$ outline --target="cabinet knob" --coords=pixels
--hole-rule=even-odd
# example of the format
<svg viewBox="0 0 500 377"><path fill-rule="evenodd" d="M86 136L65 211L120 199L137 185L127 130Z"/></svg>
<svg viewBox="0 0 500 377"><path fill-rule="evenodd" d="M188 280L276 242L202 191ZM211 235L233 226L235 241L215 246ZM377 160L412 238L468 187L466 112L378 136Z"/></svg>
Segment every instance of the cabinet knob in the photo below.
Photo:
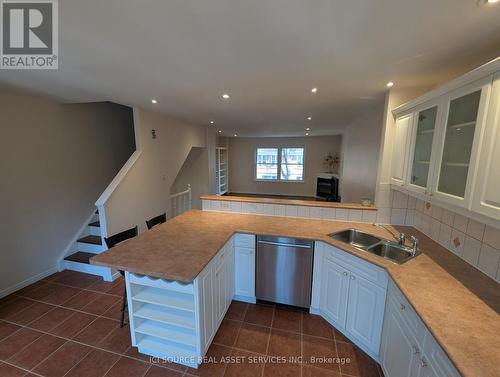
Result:
<svg viewBox="0 0 500 377"><path fill-rule="evenodd" d="M419 346L413 346L413 354L419 354L420 352L419 348L417 347Z"/></svg>
<svg viewBox="0 0 500 377"><path fill-rule="evenodd" d="M400 308L403 312L406 308L405 305L401 303L400 304Z"/></svg>
<svg viewBox="0 0 500 377"><path fill-rule="evenodd" d="M351 280L355 280L355 276L353 275L351 275L350 278Z"/></svg>
<svg viewBox="0 0 500 377"><path fill-rule="evenodd" d="M345 277L346 275L347 277L348 273L344 271L343 274Z"/></svg>
<svg viewBox="0 0 500 377"><path fill-rule="evenodd" d="M425 359L423 358L422 358L420 363L421 367L427 367L428 364L427 363Z"/></svg>

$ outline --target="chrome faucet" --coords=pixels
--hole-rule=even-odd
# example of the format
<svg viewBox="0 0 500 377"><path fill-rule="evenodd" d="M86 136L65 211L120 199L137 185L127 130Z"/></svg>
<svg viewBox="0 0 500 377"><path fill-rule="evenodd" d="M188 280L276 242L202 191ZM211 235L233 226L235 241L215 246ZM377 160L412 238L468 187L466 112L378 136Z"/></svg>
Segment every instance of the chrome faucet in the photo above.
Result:
<svg viewBox="0 0 500 377"><path fill-rule="evenodd" d="M394 238L394 239L398 241L398 244L404 246L406 241L406 237L405 233L401 232L397 235L394 233L386 226L384 224L374 223L374 226L376 226L380 227L384 229L391 234Z"/></svg>
<svg viewBox="0 0 500 377"><path fill-rule="evenodd" d="M418 248L418 244L419 242L417 237L413 236L411 236L412 246L411 255L414 256L416 255Z"/></svg>

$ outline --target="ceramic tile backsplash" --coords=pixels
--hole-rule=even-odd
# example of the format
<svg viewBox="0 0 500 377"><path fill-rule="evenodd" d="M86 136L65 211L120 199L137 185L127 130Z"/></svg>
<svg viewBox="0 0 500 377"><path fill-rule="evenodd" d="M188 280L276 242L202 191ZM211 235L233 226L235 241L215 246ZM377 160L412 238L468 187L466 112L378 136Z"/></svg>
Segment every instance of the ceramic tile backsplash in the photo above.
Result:
<svg viewBox="0 0 500 377"><path fill-rule="evenodd" d="M442 207L430 203L395 190L391 190L391 194L384 193L386 200L391 197L392 209L378 207L378 222L387 222L389 216L389 222L394 225L408 225L413 226L449 250L486 274L500 282L500 230L487 225Z"/></svg>

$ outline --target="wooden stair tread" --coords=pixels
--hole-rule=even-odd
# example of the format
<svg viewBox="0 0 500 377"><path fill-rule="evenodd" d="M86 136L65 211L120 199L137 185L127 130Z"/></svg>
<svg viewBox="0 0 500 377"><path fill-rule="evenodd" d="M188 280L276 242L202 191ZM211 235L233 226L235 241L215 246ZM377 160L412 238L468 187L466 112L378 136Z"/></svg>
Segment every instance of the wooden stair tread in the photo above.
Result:
<svg viewBox="0 0 500 377"><path fill-rule="evenodd" d="M88 236L86 236L79 239L78 240L77 242L92 244L97 245L102 245L102 240L100 236L90 235Z"/></svg>
<svg viewBox="0 0 500 377"><path fill-rule="evenodd" d="M90 226L96 227L100 227L100 223L99 221L95 221L88 224Z"/></svg>
<svg viewBox="0 0 500 377"><path fill-rule="evenodd" d="M68 256L64 258L65 260L75 262L87 264L90 264L89 259L97 254L85 252L75 252L75 253Z"/></svg>

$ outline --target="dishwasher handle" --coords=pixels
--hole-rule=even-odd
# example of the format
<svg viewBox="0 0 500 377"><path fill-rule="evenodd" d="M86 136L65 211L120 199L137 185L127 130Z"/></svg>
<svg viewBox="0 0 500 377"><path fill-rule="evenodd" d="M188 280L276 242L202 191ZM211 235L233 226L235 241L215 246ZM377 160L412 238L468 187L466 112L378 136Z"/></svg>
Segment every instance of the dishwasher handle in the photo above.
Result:
<svg viewBox="0 0 500 377"><path fill-rule="evenodd" d="M312 245L294 244L284 243L269 241L259 240L257 241L259 244L263 244L277 246L290 247L295 248L312 249Z"/></svg>

